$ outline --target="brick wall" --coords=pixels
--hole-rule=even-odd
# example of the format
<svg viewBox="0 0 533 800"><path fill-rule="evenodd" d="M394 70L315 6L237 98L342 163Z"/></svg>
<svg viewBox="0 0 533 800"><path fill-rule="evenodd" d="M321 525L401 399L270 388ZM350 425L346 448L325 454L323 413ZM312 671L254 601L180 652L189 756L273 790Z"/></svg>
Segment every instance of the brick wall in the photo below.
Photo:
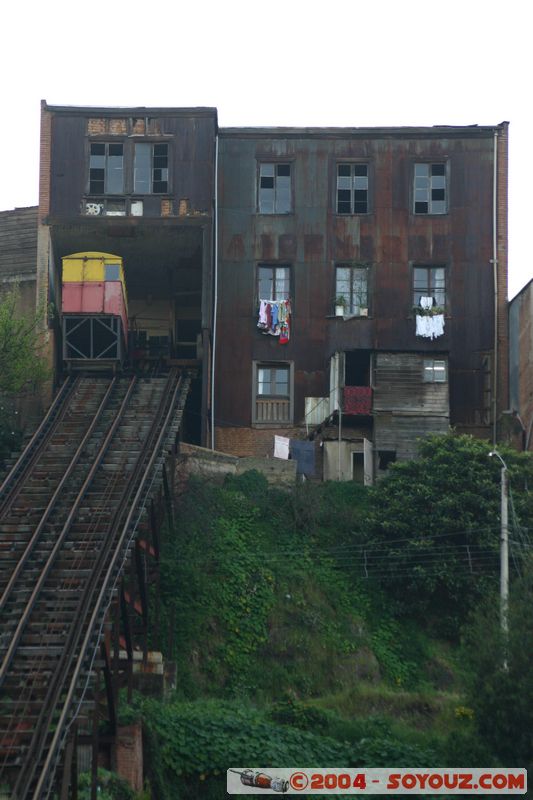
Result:
<svg viewBox="0 0 533 800"><path fill-rule="evenodd" d="M241 457L255 456L260 457L273 457L274 435L303 439L305 434L305 428L277 429L266 429L238 427L215 427L216 450Z"/></svg>
<svg viewBox="0 0 533 800"><path fill-rule="evenodd" d="M115 760L117 773L130 785L135 792L140 792L143 788L143 761L142 738L142 727L140 722L136 724L118 728L116 740Z"/></svg>
<svg viewBox="0 0 533 800"><path fill-rule="evenodd" d="M50 184L51 162L51 145L52 115L46 108L46 104L44 100L41 103L41 120L40 143L40 160L39 183L39 214L38 218L40 223L49 214L50 206Z"/></svg>

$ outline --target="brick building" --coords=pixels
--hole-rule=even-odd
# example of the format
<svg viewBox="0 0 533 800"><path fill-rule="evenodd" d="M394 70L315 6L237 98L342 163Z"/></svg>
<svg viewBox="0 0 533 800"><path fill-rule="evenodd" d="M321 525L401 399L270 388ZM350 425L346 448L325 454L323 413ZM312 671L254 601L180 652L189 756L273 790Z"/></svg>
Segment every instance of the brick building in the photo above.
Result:
<svg viewBox="0 0 533 800"><path fill-rule="evenodd" d="M240 456L272 456L275 434L299 442L316 442L317 470L326 477L371 480L394 459L413 457L418 436L454 429L494 439L502 412L508 408L507 258L507 123L491 126L406 128L218 129L215 109L52 107L43 102L37 272L37 295L59 307L61 256L86 250L114 253L124 258L132 327L147 345L148 355L196 365L198 378L191 406L191 436L196 442ZM60 327L48 319L49 356L61 370Z"/></svg>

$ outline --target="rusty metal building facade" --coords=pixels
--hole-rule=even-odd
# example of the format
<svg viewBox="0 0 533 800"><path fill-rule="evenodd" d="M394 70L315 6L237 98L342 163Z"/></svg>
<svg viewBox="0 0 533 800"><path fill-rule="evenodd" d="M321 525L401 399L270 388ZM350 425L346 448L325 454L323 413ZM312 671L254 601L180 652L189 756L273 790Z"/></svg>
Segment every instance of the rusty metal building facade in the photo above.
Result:
<svg viewBox="0 0 533 800"><path fill-rule="evenodd" d="M370 479L394 459L413 456L417 437L454 428L486 438L494 436L497 419L507 406L507 123L498 126L362 129L222 129L219 147L219 279L216 426L217 447L240 455L272 453L272 434L311 439L318 430L322 444L325 477L355 477L359 461L368 461L365 471ZM289 342L285 343L257 328L257 313L265 278L286 280L277 289L290 293L292 308ZM422 297L432 299L428 317L439 316L444 325L434 338L416 335ZM334 314L339 289L349 294L341 317ZM267 404L278 394L281 404Z"/></svg>
<svg viewBox="0 0 533 800"><path fill-rule="evenodd" d="M324 477L371 480L393 460L414 456L417 437L454 428L486 438L497 436L497 421L508 406L507 260L507 123L495 126L344 129L218 128L216 109L128 109L52 107L42 104L37 297L58 306L60 259L68 253L93 249L117 254L124 259L131 317L158 355L198 365L197 442L239 456L273 456L274 435L316 443L317 471ZM49 354L59 370L58 330L52 316L48 321ZM283 324L259 319L259 311L275 308Z"/></svg>

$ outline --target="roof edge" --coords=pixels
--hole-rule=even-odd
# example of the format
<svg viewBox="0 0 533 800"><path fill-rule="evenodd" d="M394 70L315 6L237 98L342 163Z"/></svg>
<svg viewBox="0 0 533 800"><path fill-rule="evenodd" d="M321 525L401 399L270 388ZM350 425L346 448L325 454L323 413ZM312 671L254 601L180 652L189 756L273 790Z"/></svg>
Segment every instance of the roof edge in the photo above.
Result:
<svg viewBox="0 0 533 800"><path fill-rule="evenodd" d="M170 116L203 116L217 118L218 111L216 107L162 107L140 106L74 106L50 105L44 98L41 102L41 110L57 114L69 114L90 115L99 114L105 116L115 116L118 114L126 114L132 116L145 116L149 115Z"/></svg>

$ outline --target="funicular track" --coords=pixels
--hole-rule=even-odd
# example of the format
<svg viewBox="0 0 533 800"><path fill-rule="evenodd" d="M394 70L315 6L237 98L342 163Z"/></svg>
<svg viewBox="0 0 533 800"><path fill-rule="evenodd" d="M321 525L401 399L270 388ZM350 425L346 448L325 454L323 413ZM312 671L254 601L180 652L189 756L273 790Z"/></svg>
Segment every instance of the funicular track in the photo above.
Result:
<svg viewBox="0 0 533 800"><path fill-rule="evenodd" d="M55 404L0 488L0 786L9 786L9 797L23 800L49 798L56 768L71 724L92 712L88 698L95 656L103 631L105 618L150 493L159 480L167 446L177 434L191 379L173 370L167 376L138 381L134 378L79 378L66 382Z"/></svg>

